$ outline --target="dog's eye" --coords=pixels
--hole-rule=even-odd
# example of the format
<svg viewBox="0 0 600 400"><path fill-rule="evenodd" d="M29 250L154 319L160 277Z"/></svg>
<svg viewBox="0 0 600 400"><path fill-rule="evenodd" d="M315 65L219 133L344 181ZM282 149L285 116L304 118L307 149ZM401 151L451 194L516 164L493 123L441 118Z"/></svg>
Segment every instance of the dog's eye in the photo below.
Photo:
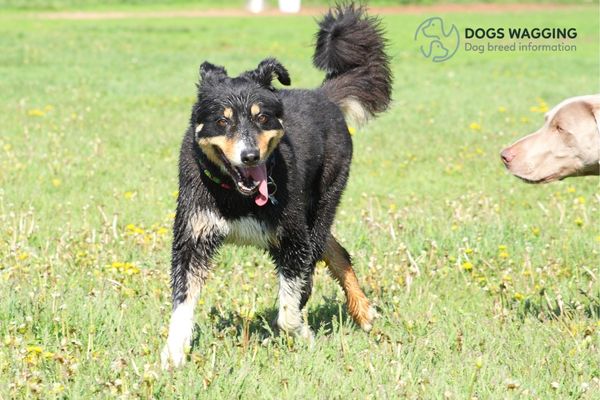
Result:
<svg viewBox="0 0 600 400"><path fill-rule="evenodd" d="M268 117L266 115L262 114L258 116L257 120L260 124L264 124L268 122Z"/></svg>
<svg viewBox="0 0 600 400"><path fill-rule="evenodd" d="M221 118L217 120L216 123L219 127L226 127L228 123L228 122L225 118Z"/></svg>

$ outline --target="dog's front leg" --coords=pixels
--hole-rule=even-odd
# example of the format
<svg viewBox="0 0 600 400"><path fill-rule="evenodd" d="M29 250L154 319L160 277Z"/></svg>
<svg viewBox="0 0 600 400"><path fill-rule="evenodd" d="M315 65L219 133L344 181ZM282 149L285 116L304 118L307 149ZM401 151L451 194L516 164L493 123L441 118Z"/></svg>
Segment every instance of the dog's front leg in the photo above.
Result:
<svg viewBox="0 0 600 400"><path fill-rule="evenodd" d="M279 278L279 291L278 295L279 307L277 321L277 325L283 332L313 341L313 333L305 322L302 314L302 310L306 304L311 293L314 265L310 261L311 250L308 239L304 234L294 237L286 237L281 239L277 248L271 251L277 267Z"/></svg>
<svg viewBox="0 0 600 400"><path fill-rule="evenodd" d="M195 306L208 273L211 258L222 242L226 230L225 221L210 211L199 211L189 216L181 215L178 210L174 226L174 237L173 241L171 279L173 306L167 342L161 354L161 364L163 369L167 369L171 365L175 367L182 365L185 361L185 350L190 346L193 328L193 318Z"/></svg>

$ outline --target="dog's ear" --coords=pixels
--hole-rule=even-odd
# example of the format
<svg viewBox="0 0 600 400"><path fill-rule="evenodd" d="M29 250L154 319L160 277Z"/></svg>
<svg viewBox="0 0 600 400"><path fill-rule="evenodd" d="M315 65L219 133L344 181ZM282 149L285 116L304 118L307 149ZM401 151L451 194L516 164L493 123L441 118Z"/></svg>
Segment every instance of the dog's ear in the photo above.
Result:
<svg viewBox="0 0 600 400"><path fill-rule="evenodd" d="M201 81L205 81L214 79L217 80L221 80L227 77L227 73L224 67L215 65L208 62L203 62L200 66L199 72Z"/></svg>
<svg viewBox="0 0 600 400"><path fill-rule="evenodd" d="M280 62L273 58L267 58L259 63L256 69L252 71L248 71L243 75L250 79L269 89L273 89L272 80L275 78L282 84L287 86L291 84L290 76L287 70Z"/></svg>

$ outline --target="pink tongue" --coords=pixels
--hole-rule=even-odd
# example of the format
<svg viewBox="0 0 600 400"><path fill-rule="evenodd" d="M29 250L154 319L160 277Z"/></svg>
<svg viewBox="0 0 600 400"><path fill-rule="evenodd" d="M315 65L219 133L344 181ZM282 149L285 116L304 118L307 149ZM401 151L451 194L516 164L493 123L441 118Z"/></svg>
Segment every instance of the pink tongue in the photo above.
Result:
<svg viewBox="0 0 600 400"><path fill-rule="evenodd" d="M266 167L265 163L255 167L246 168L244 172L249 176L255 181L259 182L258 193L255 198L255 203L259 206L264 206L268 201L268 195L267 174Z"/></svg>

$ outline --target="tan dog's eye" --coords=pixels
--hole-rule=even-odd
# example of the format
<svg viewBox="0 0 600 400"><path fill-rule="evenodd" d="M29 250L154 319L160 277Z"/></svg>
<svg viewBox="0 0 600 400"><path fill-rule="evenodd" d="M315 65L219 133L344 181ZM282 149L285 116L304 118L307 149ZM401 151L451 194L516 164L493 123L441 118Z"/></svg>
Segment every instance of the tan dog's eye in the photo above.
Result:
<svg viewBox="0 0 600 400"><path fill-rule="evenodd" d="M260 124L264 124L268 122L268 117L266 115L262 114L258 116L257 120Z"/></svg>
<svg viewBox="0 0 600 400"><path fill-rule="evenodd" d="M226 119L222 118L218 120L217 119L216 124L220 127L226 127L228 123Z"/></svg>

